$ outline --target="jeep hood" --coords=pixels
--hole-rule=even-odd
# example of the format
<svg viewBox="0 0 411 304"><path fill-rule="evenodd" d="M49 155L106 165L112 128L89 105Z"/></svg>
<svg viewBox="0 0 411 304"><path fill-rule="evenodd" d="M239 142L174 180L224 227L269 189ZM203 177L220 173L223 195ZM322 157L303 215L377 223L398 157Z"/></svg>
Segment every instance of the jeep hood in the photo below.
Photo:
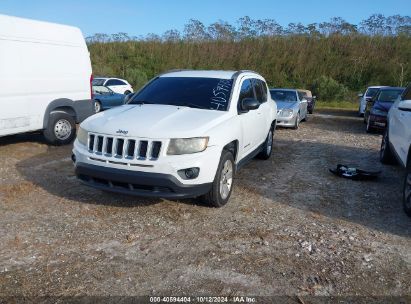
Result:
<svg viewBox="0 0 411 304"><path fill-rule="evenodd" d="M106 134L157 139L174 138L182 138L202 136L206 136L208 130L226 120L230 114L224 111L207 110L178 106L145 104L143 105L125 105L108 110L92 116L85 120L81 125L86 131ZM122 135L116 132L122 130Z"/></svg>

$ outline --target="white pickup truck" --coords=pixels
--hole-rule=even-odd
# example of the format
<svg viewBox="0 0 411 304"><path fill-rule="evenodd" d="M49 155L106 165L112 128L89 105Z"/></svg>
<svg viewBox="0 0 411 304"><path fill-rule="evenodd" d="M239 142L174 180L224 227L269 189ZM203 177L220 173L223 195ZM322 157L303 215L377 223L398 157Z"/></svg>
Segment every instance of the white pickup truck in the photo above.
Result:
<svg viewBox="0 0 411 304"><path fill-rule="evenodd" d="M128 104L94 115L86 120L80 125L72 156L77 177L85 184L103 190L149 197L176 198L201 197L212 206L220 207L226 204L232 192L234 174L247 161L257 156L262 159L267 159L271 156L277 109L276 103L272 100L265 79L253 71L171 71L154 78L128 101Z"/></svg>
<svg viewBox="0 0 411 304"><path fill-rule="evenodd" d="M399 100L396 101L389 111L387 119L387 127L382 140L380 155L381 162L386 163L392 163L396 159L406 170L404 178L403 193L403 199L404 209L407 215L411 216L411 83L401 96Z"/></svg>

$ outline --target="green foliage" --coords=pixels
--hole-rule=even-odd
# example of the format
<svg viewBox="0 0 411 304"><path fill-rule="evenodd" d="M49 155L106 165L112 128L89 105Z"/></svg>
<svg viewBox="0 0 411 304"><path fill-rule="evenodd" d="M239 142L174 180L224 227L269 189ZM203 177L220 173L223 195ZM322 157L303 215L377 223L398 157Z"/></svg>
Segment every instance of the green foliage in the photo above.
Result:
<svg viewBox="0 0 411 304"><path fill-rule="evenodd" d="M339 83L335 80L333 78L322 75L321 77L314 81L312 88L313 91L316 92L318 98L325 100L331 100L333 99L337 101L343 100L347 97L348 93L348 89L343 85Z"/></svg>
<svg viewBox="0 0 411 304"><path fill-rule="evenodd" d="M162 36L151 34L144 38L130 38L126 33L120 33L110 36L103 34L97 34L87 39L95 76L114 76L127 78L137 90L148 80L158 74L171 69L213 69L234 70L245 69L254 70L264 75L270 87L308 88L322 100L357 100L356 94L370 85L382 85L405 86L411 79L411 18L407 16L392 16L374 15L357 25L350 24L340 18L333 18L328 22L310 24L306 26L292 23L285 29L273 20L254 20L248 17L239 18L237 28L221 20L208 26L197 20L192 20L185 26L183 34L176 30L167 31Z"/></svg>
<svg viewBox="0 0 411 304"><path fill-rule="evenodd" d="M149 80L146 74L146 73L139 69L135 68L129 68L126 70L125 77L130 83L134 84L134 87L138 88L141 87Z"/></svg>

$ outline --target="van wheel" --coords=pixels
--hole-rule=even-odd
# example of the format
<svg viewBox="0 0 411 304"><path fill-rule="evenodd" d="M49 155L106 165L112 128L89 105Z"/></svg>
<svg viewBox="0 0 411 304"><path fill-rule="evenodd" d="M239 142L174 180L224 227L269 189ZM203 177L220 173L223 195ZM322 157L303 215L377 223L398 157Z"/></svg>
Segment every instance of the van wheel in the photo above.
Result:
<svg viewBox="0 0 411 304"><path fill-rule="evenodd" d="M393 164L395 161L395 159L390 147L388 133L388 127L385 131L383 136L382 139L380 151L380 161L385 164Z"/></svg>
<svg viewBox="0 0 411 304"><path fill-rule="evenodd" d="M265 160L269 159L272 153L273 141L273 131L271 127L263 146L262 151L256 156L260 159Z"/></svg>
<svg viewBox="0 0 411 304"><path fill-rule="evenodd" d="M222 154L212 186L210 191L202 197L202 200L209 205L213 207L221 207L225 205L228 201L231 195L233 187L235 168L233 154L227 150L223 150Z"/></svg>
<svg viewBox="0 0 411 304"><path fill-rule="evenodd" d="M102 109L101 102L99 101L95 101L94 103L94 107L95 113L99 113Z"/></svg>
<svg viewBox="0 0 411 304"><path fill-rule="evenodd" d="M405 176L404 180L403 197L403 204L404 210L407 215L411 217L411 164L409 163L407 167Z"/></svg>
<svg viewBox="0 0 411 304"><path fill-rule="evenodd" d="M76 130L75 121L73 117L66 113L62 112L59 112L50 114L49 122L47 127L44 131L43 134L48 143L55 145L63 145L71 143L74 139L76 134Z"/></svg>

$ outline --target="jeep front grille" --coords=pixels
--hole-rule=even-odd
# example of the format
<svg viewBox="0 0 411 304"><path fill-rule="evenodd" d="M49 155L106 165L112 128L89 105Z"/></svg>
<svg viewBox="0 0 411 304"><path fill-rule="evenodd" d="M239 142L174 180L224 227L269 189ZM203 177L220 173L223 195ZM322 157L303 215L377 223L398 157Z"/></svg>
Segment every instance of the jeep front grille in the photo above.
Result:
<svg viewBox="0 0 411 304"><path fill-rule="evenodd" d="M90 153L97 155L119 159L136 160L156 160L159 158L162 146L162 141L156 141L133 139L93 134L89 134L88 139L88 149Z"/></svg>

